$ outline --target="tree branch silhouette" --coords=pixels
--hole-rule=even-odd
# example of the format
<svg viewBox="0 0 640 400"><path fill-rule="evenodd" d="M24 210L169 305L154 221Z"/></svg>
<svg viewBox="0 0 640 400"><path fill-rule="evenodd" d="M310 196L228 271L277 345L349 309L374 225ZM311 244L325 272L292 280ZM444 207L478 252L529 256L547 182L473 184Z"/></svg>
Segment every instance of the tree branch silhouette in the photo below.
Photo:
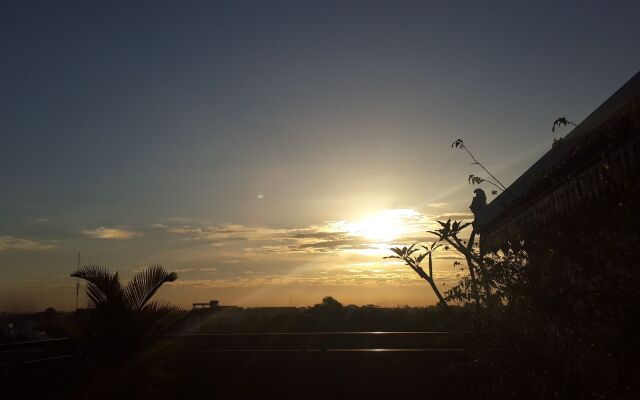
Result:
<svg viewBox="0 0 640 400"><path fill-rule="evenodd" d="M396 254L396 255L384 257L384 259L388 259L393 258L402 260L423 279L428 282L439 300L439 302L443 307L447 308L447 304L434 281L433 274L433 268L432 257L433 251L442 246L442 245L437 242L433 242L430 247L424 246L420 246L426 250L426 252L415 256L413 254L419 252L419 249L415 248L416 244L406 247L401 248L397 247L390 250ZM419 265L428 256L428 273Z"/></svg>
<svg viewBox="0 0 640 400"><path fill-rule="evenodd" d="M464 143L462 139L457 139L452 143L451 147L459 148L465 150L473 161L473 164L480 166L493 180L494 182L487 180L483 180L483 181L491 183L502 191L506 191L507 189L502 182L491 173L482 163L477 160L473 154Z"/></svg>

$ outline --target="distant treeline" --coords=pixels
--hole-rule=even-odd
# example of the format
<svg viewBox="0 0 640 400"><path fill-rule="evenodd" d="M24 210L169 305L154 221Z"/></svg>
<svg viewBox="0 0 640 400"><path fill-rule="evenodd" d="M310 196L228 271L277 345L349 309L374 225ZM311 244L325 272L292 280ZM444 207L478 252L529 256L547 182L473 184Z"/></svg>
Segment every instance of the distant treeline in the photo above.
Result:
<svg viewBox="0 0 640 400"><path fill-rule="evenodd" d="M371 305L360 306L352 305L343 306L340 302L332 297L327 296L320 303L310 307L301 308L281 307L222 309L218 311L191 313L178 330L201 333L306 332L355 331L447 331L463 329L465 309L456 306L451 310L444 310L439 306L383 308Z"/></svg>

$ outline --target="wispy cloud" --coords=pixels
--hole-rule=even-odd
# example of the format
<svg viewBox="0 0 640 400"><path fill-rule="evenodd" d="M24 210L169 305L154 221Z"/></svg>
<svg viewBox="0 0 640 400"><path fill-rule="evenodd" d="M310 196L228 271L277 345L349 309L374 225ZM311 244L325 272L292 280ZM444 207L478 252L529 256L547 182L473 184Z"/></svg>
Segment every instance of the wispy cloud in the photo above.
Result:
<svg viewBox="0 0 640 400"><path fill-rule="evenodd" d="M435 219L441 221L445 221L450 219L453 220L461 221L466 220L473 220L474 218L473 214L471 213L460 212L456 213L446 213L436 216Z"/></svg>
<svg viewBox="0 0 640 400"><path fill-rule="evenodd" d="M225 224L213 226L200 226L184 225L163 228L167 233L179 235L196 242L206 243L214 246L240 244L244 246L243 252L251 254L266 254L304 252L328 252L353 247L360 247L359 239L348 237L346 232L334 230L333 223L327 223L322 225L288 229L267 227L252 227L236 224Z"/></svg>
<svg viewBox="0 0 640 400"><path fill-rule="evenodd" d="M99 227L94 229L88 230L82 230L81 233L87 236L98 239L106 239L123 240L141 236L143 235L142 233L128 230L124 229L103 227Z"/></svg>
<svg viewBox="0 0 640 400"><path fill-rule="evenodd" d="M390 227L394 238L394 243L404 237L426 236L425 231L434 224L431 216L408 209L398 209L396 210L387 210L377 217L360 221L326 221L322 223L302 227L286 228L278 228L262 226L248 226L237 224L203 225L193 224L184 224L169 226L162 224L153 224L154 228L162 230L170 234L179 235L194 242L216 246L242 246L241 252L247 254L330 253L345 251L366 250L380 248L382 241L391 244L374 234L386 233L385 226Z"/></svg>
<svg viewBox="0 0 640 400"><path fill-rule="evenodd" d="M34 251L39 251L52 249L56 246L28 239L20 238L12 236L0 236L0 251L11 250Z"/></svg>
<svg viewBox="0 0 640 400"><path fill-rule="evenodd" d="M169 226L162 224L151 225L156 229L162 230L170 234L178 235L195 243L208 244L212 246L235 246L238 252L248 255L302 253L331 253L347 251L371 251L385 249L393 244L418 242L433 239L425 232L437 226L435 216L408 209L391 209L361 220L351 221L328 221L304 227L280 228L261 226L248 226L237 224L204 225L192 224L184 224Z"/></svg>
<svg viewBox="0 0 640 400"><path fill-rule="evenodd" d="M170 271L183 274L185 273L198 272L203 272L214 273L218 271L218 268L214 267L188 267L186 268L168 268Z"/></svg>
<svg viewBox="0 0 640 400"><path fill-rule="evenodd" d="M168 222L179 224L189 224L201 222L198 219L190 217L174 216L172 217L167 218Z"/></svg>
<svg viewBox="0 0 640 400"><path fill-rule="evenodd" d="M166 267L167 270L181 274L187 274L197 272L205 272L211 274L218 272L218 267L186 267L180 268ZM132 272L137 273L142 271L147 268L137 268L132 270Z"/></svg>
<svg viewBox="0 0 640 400"><path fill-rule="evenodd" d="M257 287L268 285L318 285L371 287L382 286L422 286L426 285L409 268L399 264L389 263L361 263L336 266L322 267L302 273L274 274L259 274L254 271L248 270L231 278L209 279L179 279L171 286L178 287L210 288ZM439 268L434 272L440 283L452 283L458 280L457 271L450 268Z"/></svg>
<svg viewBox="0 0 640 400"><path fill-rule="evenodd" d="M155 229L167 229L168 227L168 226L163 224L157 223L156 224L152 224L148 227Z"/></svg>

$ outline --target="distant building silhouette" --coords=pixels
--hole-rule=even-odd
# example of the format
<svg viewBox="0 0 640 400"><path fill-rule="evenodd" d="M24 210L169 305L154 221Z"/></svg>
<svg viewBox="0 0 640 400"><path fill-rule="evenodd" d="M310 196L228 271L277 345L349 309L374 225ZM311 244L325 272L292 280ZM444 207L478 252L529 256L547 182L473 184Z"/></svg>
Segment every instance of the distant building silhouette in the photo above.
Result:
<svg viewBox="0 0 640 400"><path fill-rule="evenodd" d="M483 251L499 248L507 242L520 240L528 231L541 229L556 218L576 215L586 206L591 206L613 198L621 198L637 184L640 146L640 71L617 91L565 137L555 141L551 149L534 164L510 186L490 203L484 207L477 191L471 208L475 216L474 227L480 235L480 246Z"/></svg>
<svg viewBox="0 0 640 400"><path fill-rule="evenodd" d="M236 306L220 306L218 300L211 300L207 303L192 303L192 312L213 312L227 310L242 310L242 307Z"/></svg>

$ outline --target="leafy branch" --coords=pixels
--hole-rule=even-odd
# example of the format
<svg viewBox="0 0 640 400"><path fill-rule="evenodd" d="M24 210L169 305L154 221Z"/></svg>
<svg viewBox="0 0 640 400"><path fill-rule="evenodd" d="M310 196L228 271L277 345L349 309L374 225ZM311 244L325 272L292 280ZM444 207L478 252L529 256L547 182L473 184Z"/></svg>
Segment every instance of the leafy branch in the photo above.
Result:
<svg viewBox="0 0 640 400"><path fill-rule="evenodd" d="M471 297L475 299L477 308L480 306L480 295L478 286L486 275L486 272L482 261L482 255L478 254L474 249L476 233L472 228L468 241L460 239L461 232L473 224L456 221L447 220L447 222L437 221L441 228L427 232L436 236L439 242L446 242L448 245L444 248L448 250L450 245L457 252L465 257L469 273L470 278L467 283L467 291ZM491 288L483 281L485 292L489 293ZM455 296L448 296L448 298L455 297Z"/></svg>
<svg viewBox="0 0 640 400"><path fill-rule="evenodd" d="M557 118L553 123L552 130L552 132L555 132L555 129L560 126L563 125L563 126L572 125L575 127L578 125L573 122L566 119L568 118L564 117L559 117L561 118Z"/></svg>
<svg viewBox="0 0 640 400"><path fill-rule="evenodd" d="M469 223L464 223L460 221L451 221L450 219L445 222L437 221L441 228L439 229L427 232L434 235L438 238L438 242L447 242L446 250L450 245L459 253L465 256L471 277L475 279L476 272L474 268L478 261L478 257L473 248L475 240L475 231L472 231L468 242L466 242L459 238L461 231L473 224Z"/></svg>
<svg viewBox="0 0 640 400"><path fill-rule="evenodd" d="M494 189L491 191L492 195L496 195L498 192L498 190L502 191L504 190L494 182L475 175L474 174L470 174L468 178L468 183L472 185L478 185L482 183L488 183L492 185L498 189L499 190Z"/></svg>
<svg viewBox="0 0 640 400"><path fill-rule="evenodd" d="M502 182L495 177L482 163L477 160L473 154L464 143L462 139L457 139L452 143L451 147L453 147L465 150L473 161L473 165L477 165L481 167L494 181L487 180L477 177L470 175L469 179L469 183L472 183L471 177L482 179L481 181L473 180L473 183L476 183L487 182L493 185L502 191L506 191L507 189Z"/></svg>
<svg viewBox="0 0 640 400"><path fill-rule="evenodd" d="M425 253L417 254L421 249L415 247L416 243L408 247L396 247L391 249L395 254L395 255L384 257L385 259L389 259L393 258L402 260L423 279L428 282L439 300L439 303L445 307L447 307L447 303L435 283L433 275L433 263L432 256L434 251L443 245L437 242L433 242L430 246L420 246L426 251ZM420 265L423 260L428 257L428 274Z"/></svg>

